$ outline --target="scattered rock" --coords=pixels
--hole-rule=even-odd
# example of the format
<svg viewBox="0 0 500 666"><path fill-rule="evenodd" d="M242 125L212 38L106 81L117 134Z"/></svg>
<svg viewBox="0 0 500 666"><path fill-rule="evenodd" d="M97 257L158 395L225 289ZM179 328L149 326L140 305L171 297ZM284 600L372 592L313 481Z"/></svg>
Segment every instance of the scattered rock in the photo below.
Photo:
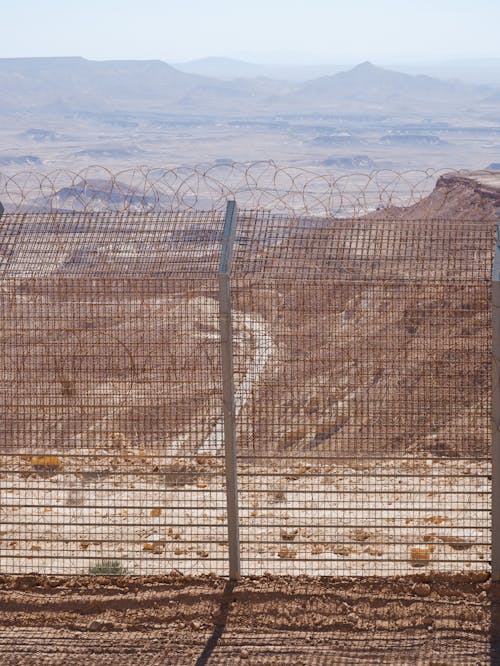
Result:
<svg viewBox="0 0 500 666"><path fill-rule="evenodd" d="M279 490L272 491L270 494L270 501L274 503L278 503L286 501L286 493L284 489L277 489Z"/></svg>
<svg viewBox="0 0 500 666"><path fill-rule="evenodd" d="M429 563L433 549L432 545L424 548L422 547L412 547L410 551L410 564L415 567L420 567L425 566Z"/></svg>
<svg viewBox="0 0 500 666"><path fill-rule="evenodd" d="M486 571L472 571L469 575L470 580L475 583L485 583L490 580L491 576L490 572Z"/></svg>
<svg viewBox="0 0 500 666"><path fill-rule="evenodd" d="M282 546L278 552L278 557L284 559L292 559L296 557L298 553L294 550L286 546Z"/></svg>
<svg viewBox="0 0 500 666"><path fill-rule="evenodd" d="M116 432L114 433L110 433L107 438L108 442L108 446L105 445L104 448L108 448L109 447L119 449L124 449L130 446L131 443L126 436L126 435L120 432Z"/></svg>
<svg viewBox="0 0 500 666"><path fill-rule="evenodd" d="M16 578L16 582L15 587L20 590L27 590L40 585L41 583L41 576L34 574L30 575L27 575Z"/></svg>
<svg viewBox="0 0 500 666"><path fill-rule="evenodd" d="M416 595L422 597L426 597L430 595L431 593L431 587L430 585L426 583L419 582L414 584L412 589Z"/></svg>
<svg viewBox="0 0 500 666"><path fill-rule="evenodd" d="M430 616L427 616L423 618L422 622L423 626L427 627L428 629L432 629L434 624L434 618Z"/></svg>
<svg viewBox="0 0 500 666"><path fill-rule="evenodd" d="M350 535L352 539L353 540L357 542L363 542L369 540L372 535L369 531L363 528L358 528L351 531L351 535Z"/></svg>
<svg viewBox="0 0 500 666"><path fill-rule="evenodd" d="M342 546L332 546L331 551L336 555L342 557L349 556L357 551L356 550L355 548L349 546L345 546L341 545Z"/></svg>
<svg viewBox="0 0 500 666"><path fill-rule="evenodd" d="M90 631L95 632L99 631L110 630L114 628L114 624L111 622L105 622L97 620L94 620L88 624L87 629Z"/></svg>
<svg viewBox="0 0 500 666"><path fill-rule="evenodd" d="M143 550L147 552L151 552L155 554L161 554L163 551L165 546L165 542L159 541L155 542L149 543L144 543L143 546Z"/></svg>
<svg viewBox="0 0 500 666"><path fill-rule="evenodd" d="M62 461L58 456L52 455L46 455L42 456L36 456L31 459L31 464L37 472L44 472L55 473L63 469L63 465Z"/></svg>
<svg viewBox="0 0 500 666"><path fill-rule="evenodd" d="M363 550L363 552L376 557L380 557L383 556L384 552L385 551L381 548L377 548L372 546L369 546Z"/></svg>
<svg viewBox="0 0 500 666"><path fill-rule="evenodd" d="M473 544L470 542L460 537L448 535L444 535L438 537L440 541L448 545L455 550L466 550L471 548Z"/></svg>
<svg viewBox="0 0 500 666"><path fill-rule="evenodd" d="M281 538L286 541L293 541L298 534L298 529L289 530L283 529L281 531Z"/></svg>
<svg viewBox="0 0 500 666"><path fill-rule="evenodd" d="M437 515L439 516L431 516L424 519L424 522L428 524L436 525L440 525L447 520L441 516Z"/></svg>

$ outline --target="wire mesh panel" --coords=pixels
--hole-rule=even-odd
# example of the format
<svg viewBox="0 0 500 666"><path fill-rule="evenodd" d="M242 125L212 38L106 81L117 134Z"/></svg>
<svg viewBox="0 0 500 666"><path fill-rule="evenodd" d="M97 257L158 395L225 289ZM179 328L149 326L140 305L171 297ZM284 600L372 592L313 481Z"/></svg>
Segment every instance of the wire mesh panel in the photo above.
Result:
<svg viewBox="0 0 500 666"><path fill-rule="evenodd" d="M490 556L489 336L492 226L484 222L345 220L282 217L261 213L239 214L231 283L231 304L234 395L231 407L236 420L242 573L303 573L327 575L400 574L422 569L459 570L487 568ZM228 555L218 269L224 236L222 213L18 214L5 217L0 232L1 365L0 370L0 572L93 573L228 572Z"/></svg>
<svg viewBox="0 0 500 666"><path fill-rule="evenodd" d="M260 214L241 217L233 273L236 385L240 387L240 410L238 426L242 574L255 574L264 572L331 575L395 574L432 570L486 569L490 564L489 331L489 286L493 233L491 225L431 220L411 222L293 219Z"/></svg>
<svg viewBox="0 0 500 666"><path fill-rule="evenodd" d="M2 273L0 292L2 307L0 390L0 572L153 574L178 569L187 572L227 572L227 532L222 430L220 352L216 272L219 259L223 217L216 213L195 215L43 215L7 216L1 231Z"/></svg>

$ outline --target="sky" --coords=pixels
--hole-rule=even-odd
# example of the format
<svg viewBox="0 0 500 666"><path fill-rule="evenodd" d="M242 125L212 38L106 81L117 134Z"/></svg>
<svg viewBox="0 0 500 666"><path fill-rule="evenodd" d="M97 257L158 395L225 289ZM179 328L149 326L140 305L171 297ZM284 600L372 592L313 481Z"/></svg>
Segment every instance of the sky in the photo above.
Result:
<svg viewBox="0 0 500 666"><path fill-rule="evenodd" d="M464 58L500 57L500 0L149 0L0 0L0 24L3 28L0 43L0 57L82 56L93 60L116 59L159 59L173 63L209 56L223 56L270 63L336 64L355 63L369 60L378 64L390 62L415 63Z"/></svg>

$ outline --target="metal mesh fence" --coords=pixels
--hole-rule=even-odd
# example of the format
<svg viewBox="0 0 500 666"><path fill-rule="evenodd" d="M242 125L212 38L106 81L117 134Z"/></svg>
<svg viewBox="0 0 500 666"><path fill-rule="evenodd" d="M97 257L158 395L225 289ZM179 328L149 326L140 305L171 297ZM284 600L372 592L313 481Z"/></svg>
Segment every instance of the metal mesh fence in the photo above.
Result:
<svg viewBox="0 0 500 666"><path fill-rule="evenodd" d="M221 429L217 422L220 404L217 286L213 271L218 262L223 216L214 212L193 218L183 215L127 216L91 215L7 217L1 233L5 259L2 269L1 392L1 516L0 567L3 572L88 573L157 573L177 568L225 573L227 535ZM196 453L208 440L216 442L208 456Z"/></svg>
<svg viewBox="0 0 500 666"><path fill-rule="evenodd" d="M255 378L255 389L241 413L238 429L242 556L242 571L247 574L262 572L337 575L395 574L414 572L422 567L437 570L466 570L486 567L490 557L489 313L492 228L484 224L438 220L391 222L294 220L263 215L242 217L233 281L235 312L245 311L246 329L254 341L235 345L236 368Z"/></svg>
<svg viewBox="0 0 500 666"><path fill-rule="evenodd" d="M442 220L393 221L295 217L249 212L238 214L232 273L232 338L242 574L277 573L336 575L397 574L423 570L487 569L490 557L490 453L489 414L490 275L494 230L488 223ZM0 572L93 573L227 572L228 547L218 272L223 234L223 213L7 214L1 228L1 297Z"/></svg>

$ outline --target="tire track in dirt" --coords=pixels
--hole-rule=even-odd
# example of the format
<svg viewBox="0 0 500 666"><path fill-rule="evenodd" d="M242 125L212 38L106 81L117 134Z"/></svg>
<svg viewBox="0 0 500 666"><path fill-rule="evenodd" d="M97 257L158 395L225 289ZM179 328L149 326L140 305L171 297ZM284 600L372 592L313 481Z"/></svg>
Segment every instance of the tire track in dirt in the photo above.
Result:
<svg viewBox="0 0 500 666"><path fill-rule="evenodd" d="M252 392L254 385L259 379L274 351L274 342L265 325L257 321L248 314L235 313L233 316L236 321L241 321L241 328L251 333L255 346L255 352L244 378L235 392L234 401L236 419L246 404ZM224 421L222 414L197 451L197 455L217 455L221 453L224 441L223 435ZM234 341L238 342L241 335L241 331L234 336Z"/></svg>

